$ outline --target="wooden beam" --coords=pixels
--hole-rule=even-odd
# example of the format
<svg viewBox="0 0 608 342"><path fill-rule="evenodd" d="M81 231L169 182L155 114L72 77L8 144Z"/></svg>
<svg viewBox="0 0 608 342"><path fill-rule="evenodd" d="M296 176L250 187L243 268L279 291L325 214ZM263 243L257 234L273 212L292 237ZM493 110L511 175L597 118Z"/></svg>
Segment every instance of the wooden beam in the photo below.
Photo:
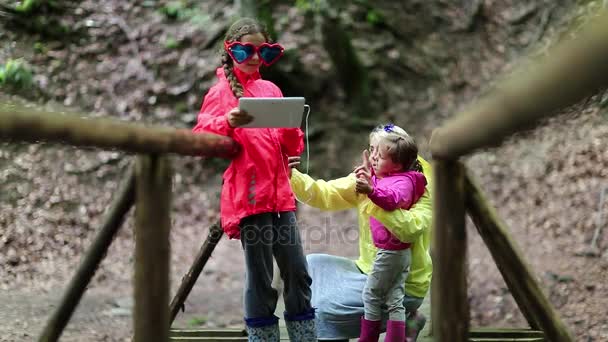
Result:
<svg viewBox="0 0 608 342"><path fill-rule="evenodd" d="M136 177L135 268L134 292L135 296L134 321L134 342L165 342L169 340L169 313L167 309L169 302L169 271L170 247L169 236L170 232L171 186L171 175L169 163L166 156L139 156L136 165Z"/></svg>
<svg viewBox="0 0 608 342"><path fill-rule="evenodd" d="M596 92L602 88L608 86L608 24L608 10L604 12L574 38L559 45L541 61L527 66L516 72L515 76L498 86L494 92L452 119L432 134L430 148L434 157L454 159L467 154L476 149L496 146L512 134L535 124L541 118L547 116Z"/></svg>
<svg viewBox="0 0 608 342"><path fill-rule="evenodd" d="M467 212L475 224L479 233L487 246L501 274L520 309L532 328L544 331L548 341L560 342L565 341L575 341L543 293L535 279L534 274L524 260L521 253L508 233L505 225L500 219L494 209L489 204L479 187L470 175L465 175L465 200Z"/></svg>
<svg viewBox="0 0 608 342"><path fill-rule="evenodd" d="M180 308L182 308L186 299L190 293L203 269L223 234L223 231L218 222L210 227L209 233L206 239L194 260L194 262L187 274L183 277L182 282L173 299L170 305L170 324L172 324Z"/></svg>
<svg viewBox="0 0 608 342"><path fill-rule="evenodd" d="M469 324L469 310L467 294L466 267L466 253L467 245L465 225L464 196L464 167L459 161L435 160L433 169L435 190L433 198L433 245L432 249L434 266L432 286L432 316L434 340L442 342L463 342L468 341Z"/></svg>
<svg viewBox="0 0 608 342"><path fill-rule="evenodd" d="M49 319L46 326L43 331L39 340L44 342L57 341L71 317L80 300L97 269L134 202L135 194L135 182L134 169L130 168L127 179L118 192L118 196L111 205L104 223L101 229L88 250L70 283L59 305L53 314Z"/></svg>
<svg viewBox="0 0 608 342"><path fill-rule="evenodd" d="M229 158L235 155L238 150L238 145L229 137L208 133L194 133L186 129L178 129L153 126L147 126L115 120L80 117L72 114L63 114L38 110L7 104L0 104L0 140L36 142L42 141L67 144L80 147L85 146L109 149L118 149L129 152L142 153L175 153L183 155Z"/></svg>

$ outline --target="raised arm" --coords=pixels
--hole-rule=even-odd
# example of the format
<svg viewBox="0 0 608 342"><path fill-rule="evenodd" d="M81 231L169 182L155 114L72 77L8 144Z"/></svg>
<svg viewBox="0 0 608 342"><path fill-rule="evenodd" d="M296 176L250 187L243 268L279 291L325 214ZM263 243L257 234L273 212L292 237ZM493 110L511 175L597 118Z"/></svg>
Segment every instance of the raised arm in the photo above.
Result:
<svg viewBox="0 0 608 342"><path fill-rule="evenodd" d="M309 176L301 173L296 169L292 169L291 184L293 190L298 200L311 206L324 210L342 210L356 207L361 196L356 194L355 189L355 185L356 179L353 175L329 181L319 180L315 180Z"/></svg>

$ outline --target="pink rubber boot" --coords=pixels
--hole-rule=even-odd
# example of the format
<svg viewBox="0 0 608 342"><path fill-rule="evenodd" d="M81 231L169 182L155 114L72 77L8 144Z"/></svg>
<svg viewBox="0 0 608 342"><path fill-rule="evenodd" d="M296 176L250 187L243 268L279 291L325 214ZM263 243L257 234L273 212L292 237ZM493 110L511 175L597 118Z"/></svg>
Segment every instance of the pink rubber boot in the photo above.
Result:
<svg viewBox="0 0 608 342"><path fill-rule="evenodd" d="M385 342L404 342L406 334L406 327L404 321L399 321L387 320L387 327L386 331Z"/></svg>
<svg viewBox="0 0 608 342"><path fill-rule="evenodd" d="M360 335L359 342L378 342L381 328L381 321L376 321L366 320L363 316L361 319L361 330Z"/></svg>

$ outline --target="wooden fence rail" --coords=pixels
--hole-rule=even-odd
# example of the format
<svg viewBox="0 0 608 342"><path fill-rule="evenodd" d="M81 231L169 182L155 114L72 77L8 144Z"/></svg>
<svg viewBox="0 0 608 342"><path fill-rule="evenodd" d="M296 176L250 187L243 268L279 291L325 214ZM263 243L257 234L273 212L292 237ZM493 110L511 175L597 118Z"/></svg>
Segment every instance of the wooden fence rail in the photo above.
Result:
<svg viewBox="0 0 608 342"><path fill-rule="evenodd" d="M525 128L530 127L541 118L553 114L557 110L580 100L596 92L603 87L608 86L608 17L608 11L605 11L574 39L555 48L547 57L531 66L523 67L513 78L498 86L498 89L443 125L433 133L430 144L433 157L454 159L467 154L476 149L495 146L512 134Z"/></svg>
<svg viewBox="0 0 608 342"><path fill-rule="evenodd" d="M465 177L465 200L467 212L475 224L479 233L490 252L500 272L523 315L533 329L542 330L549 341L570 341L574 340L536 281L534 275L508 233L505 225L500 219L468 172Z"/></svg>
<svg viewBox="0 0 608 342"><path fill-rule="evenodd" d="M62 143L82 147L96 147L104 149L117 149L129 152L142 153L174 153L182 155L230 158L238 152L238 146L231 138L209 133L193 133L189 130L160 127L123 122L116 120L87 118L38 110L0 103L0 140L36 142L44 141Z"/></svg>

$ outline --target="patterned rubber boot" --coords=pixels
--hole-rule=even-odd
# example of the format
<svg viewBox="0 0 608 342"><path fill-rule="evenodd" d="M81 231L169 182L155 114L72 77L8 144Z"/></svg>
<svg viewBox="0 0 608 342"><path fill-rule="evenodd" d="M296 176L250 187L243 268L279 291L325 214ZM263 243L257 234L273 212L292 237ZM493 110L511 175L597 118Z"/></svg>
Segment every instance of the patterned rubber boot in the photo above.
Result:
<svg viewBox="0 0 608 342"><path fill-rule="evenodd" d="M406 342L416 342L420 332L424 327L426 323L426 318L421 312L417 312L408 317L406 321Z"/></svg>
<svg viewBox="0 0 608 342"><path fill-rule="evenodd" d="M274 324L268 326L258 327L254 327L246 326L246 330L248 335L248 341L253 342L280 342L280 333L278 324Z"/></svg>
<svg viewBox="0 0 608 342"><path fill-rule="evenodd" d="M286 326L290 341L295 342L317 342L316 328L314 319L307 319L309 320L291 321L286 321Z"/></svg>
<svg viewBox="0 0 608 342"><path fill-rule="evenodd" d="M309 311L296 315L290 315L285 311L284 316L290 341L295 342L317 342L317 336L315 322L315 309L311 308Z"/></svg>

